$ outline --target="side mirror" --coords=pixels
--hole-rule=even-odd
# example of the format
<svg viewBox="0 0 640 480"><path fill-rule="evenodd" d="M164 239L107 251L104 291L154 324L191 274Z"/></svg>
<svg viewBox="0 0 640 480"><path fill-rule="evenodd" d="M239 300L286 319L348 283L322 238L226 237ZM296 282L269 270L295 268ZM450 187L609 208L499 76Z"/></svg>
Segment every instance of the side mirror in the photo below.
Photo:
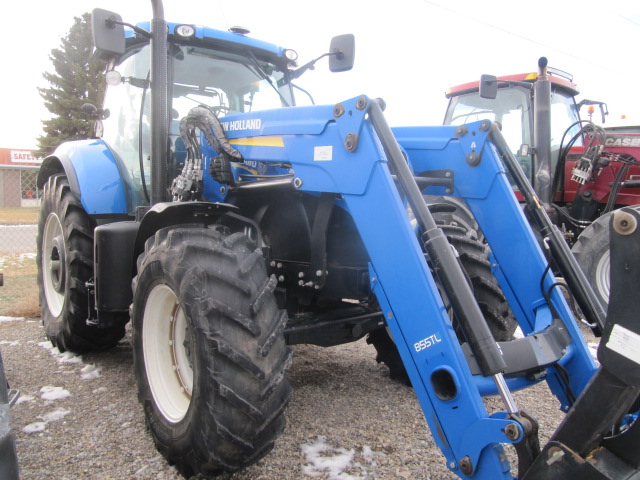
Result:
<svg viewBox="0 0 640 480"><path fill-rule="evenodd" d="M110 113L109 109L99 109L94 105L90 103L84 103L81 107L81 111L90 118L94 120L101 120L109 118Z"/></svg>
<svg viewBox="0 0 640 480"><path fill-rule="evenodd" d="M486 99L496 99L498 90L498 84L497 77L492 75L483 74L481 76L479 88L480 97Z"/></svg>
<svg viewBox="0 0 640 480"><path fill-rule="evenodd" d="M81 110L84 114L93 119L98 117L98 110L96 106L90 103L85 103L81 106Z"/></svg>
<svg viewBox="0 0 640 480"><path fill-rule="evenodd" d="M332 72L340 72L352 69L355 57L355 38L353 34L345 34L334 37L331 42L330 47L329 67Z"/></svg>
<svg viewBox="0 0 640 480"><path fill-rule="evenodd" d="M103 9L96 9L92 10L91 20L93 41L96 49L96 57L102 60L107 61L123 54L125 50L125 38L124 27L121 23L122 19L120 15Z"/></svg>

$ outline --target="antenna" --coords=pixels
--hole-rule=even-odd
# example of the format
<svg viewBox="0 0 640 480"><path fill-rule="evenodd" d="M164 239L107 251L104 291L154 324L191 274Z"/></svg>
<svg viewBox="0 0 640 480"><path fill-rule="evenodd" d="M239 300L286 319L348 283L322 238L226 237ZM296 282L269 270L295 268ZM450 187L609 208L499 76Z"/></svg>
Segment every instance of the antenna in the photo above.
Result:
<svg viewBox="0 0 640 480"><path fill-rule="evenodd" d="M217 0L218 5L220 12L225 24L227 32L228 31L230 31L230 28L223 9L221 0Z"/></svg>

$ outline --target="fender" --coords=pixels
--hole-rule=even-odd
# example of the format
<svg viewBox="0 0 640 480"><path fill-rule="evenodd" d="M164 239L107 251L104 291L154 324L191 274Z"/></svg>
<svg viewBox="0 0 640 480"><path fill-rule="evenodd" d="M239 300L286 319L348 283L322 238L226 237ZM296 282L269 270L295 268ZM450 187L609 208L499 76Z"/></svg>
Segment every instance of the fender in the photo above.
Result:
<svg viewBox="0 0 640 480"><path fill-rule="evenodd" d="M37 183L38 188L42 188L51 175L59 173L65 173L69 181L71 190L80 200L86 212L91 215L100 215L129 214L127 192L127 188L124 181L116 158L103 140L99 139L66 142L57 147L53 154L45 158L38 174Z"/></svg>
<svg viewBox="0 0 640 480"><path fill-rule="evenodd" d="M188 224L210 225L216 223L222 223L229 226L234 231L252 232L248 235L256 246L262 246L262 237L258 226L248 218L241 216L239 208L228 204L201 202L169 202L156 204L151 209L141 208L138 213L139 218L135 221L119 221L98 226L95 231L95 304L98 315L96 325L104 327L113 325L113 313L126 312L133 301L131 288L122 288L123 285L129 285L136 274L136 260L144 250L145 242L159 230L165 227L175 227Z"/></svg>
<svg viewBox="0 0 640 480"><path fill-rule="evenodd" d="M165 202L156 204L148 209L139 209L138 214L140 224L135 237L135 245L133 251L133 265L135 269L135 260L144 250L145 242L159 230L165 227L189 224L199 224L210 225L216 223L223 223L231 227L233 231L251 231L250 238L258 246L263 246L262 234L257 224L252 220L241 215L239 208L233 205L224 203L196 202Z"/></svg>

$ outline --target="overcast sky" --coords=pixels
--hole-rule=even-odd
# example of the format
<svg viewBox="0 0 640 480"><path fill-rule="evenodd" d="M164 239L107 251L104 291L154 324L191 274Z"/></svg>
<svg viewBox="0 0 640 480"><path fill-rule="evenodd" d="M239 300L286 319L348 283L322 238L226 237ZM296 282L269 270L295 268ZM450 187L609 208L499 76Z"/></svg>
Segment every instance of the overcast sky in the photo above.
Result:
<svg viewBox="0 0 640 480"><path fill-rule="evenodd" d="M331 104L362 94L386 99L388 121L392 126L441 124L446 106L444 92L448 87L478 79L482 73L501 75L535 71L539 56L547 56L550 65L572 73L584 98L607 102L611 113L606 125L621 123L620 117L626 114L628 123L640 124L640 63L636 54L640 43L640 2L636 0L578 1L539 0L535 2L521 2L513 0L422 0L370 1L326 0L321 2L246 0L164 0L166 20L184 23L192 23L225 30L230 26L239 25L249 28L253 37L298 50L300 64L327 51L331 36L352 32L356 37L356 62L352 72L330 74L326 60L318 62L316 70L308 72L297 82L312 92L317 103ZM130 23L149 20L151 12L150 0L65 0L47 4L22 1L0 7L4 20L0 35L4 47L0 91L0 148L34 149L42 120L48 116L35 87L47 86L41 74L52 68L48 55L68 32L74 17L97 7L115 11Z"/></svg>

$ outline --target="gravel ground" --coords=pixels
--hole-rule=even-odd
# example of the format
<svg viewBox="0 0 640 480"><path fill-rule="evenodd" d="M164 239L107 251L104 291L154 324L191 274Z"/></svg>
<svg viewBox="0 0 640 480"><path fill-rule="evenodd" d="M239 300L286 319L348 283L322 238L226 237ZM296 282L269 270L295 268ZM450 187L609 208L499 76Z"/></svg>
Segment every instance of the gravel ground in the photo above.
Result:
<svg viewBox="0 0 640 480"><path fill-rule="evenodd" d="M21 390L22 401L13 407L17 447L22 480L121 479L182 479L157 452L145 428L142 410L137 402L130 344L126 340L108 352L77 357L57 354L46 340L39 320L0 321L0 344L9 382ZM312 478L350 480L379 479L454 479L432 439L412 389L388 379L386 367L376 364L374 349L362 341L352 344L324 349L312 346L295 346L290 378L295 391L287 413L288 426L271 453L255 465L242 472L220 478L238 480L279 480ZM540 385L516 395L520 406L534 413L540 420L543 440L561 419L556 400ZM331 469L324 469L317 454L329 462ZM492 399L488 403L490 408L499 404Z"/></svg>

